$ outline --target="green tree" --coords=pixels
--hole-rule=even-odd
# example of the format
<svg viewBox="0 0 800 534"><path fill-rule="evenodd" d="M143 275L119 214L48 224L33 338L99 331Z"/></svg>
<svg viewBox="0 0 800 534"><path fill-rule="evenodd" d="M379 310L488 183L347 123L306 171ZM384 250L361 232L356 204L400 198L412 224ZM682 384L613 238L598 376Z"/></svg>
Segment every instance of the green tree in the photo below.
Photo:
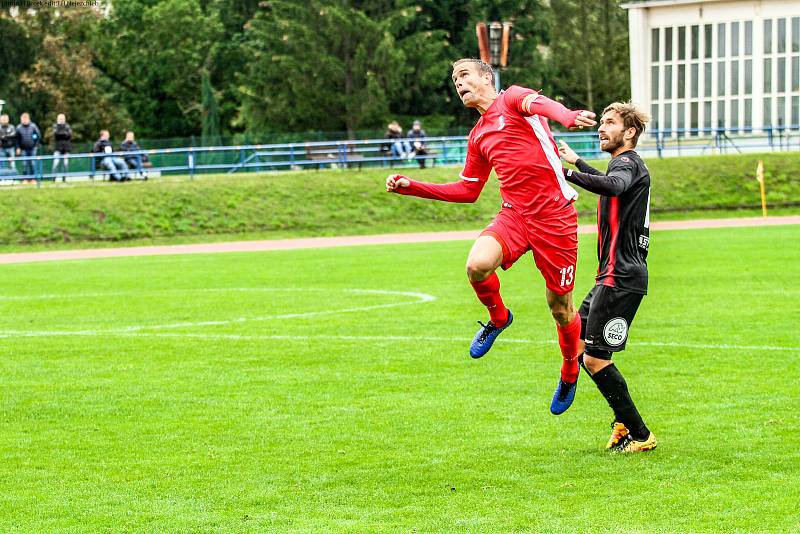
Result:
<svg viewBox="0 0 800 534"><path fill-rule="evenodd" d="M617 0L598 0L594 2L586 2L579 0L551 0L554 17L554 26L549 46L554 75L554 82L562 92L566 102L572 106L601 111L604 106L615 100L627 100L630 96L630 80L627 14Z"/></svg>
<svg viewBox="0 0 800 534"><path fill-rule="evenodd" d="M91 50L85 37L95 31L101 18L101 12L68 10L58 13L54 11L21 12L13 18L0 17L1 25L9 31L9 43L13 51L18 44L20 57L7 58L7 69L2 77L8 99L12 106L9 110L16 114L27 110L43 130L46 139L50 139L49 126L54 122L58 113L65 113L73 129L74 139L77 143L93 141L101 128L121 130L131 124L124 106L118 106L109 95L107 79L91 64Z"/></svg>
<svg viewBox="0 0 800 534"><path fill-rule="evenodd" d="M202 126L202 146L212 146L219 145L220 141L220 129L218 108L214 91L211 85L209 73L204 72L202 76L202 105L203 109Z"/></svg>
<svg viewBox="0 0 800 534"><path fill-rule="evenodd" d="M117 101L128 107L134 117L138 127L148 136L182 136L200 132L202 124L201 75L204 66L213 64L218 42L223 33L223 28L216 11L206 13L198 0L165 0L156 2L137 0L117 0L94 40L94 62L115 84Z"/></svg>
<svg viewBox="0 0 800 534"><path fill-rule="evenodd" d="M242 103L240 119L248 129L259 131L346 130L351 138L357 129L382 123L389 114L390 103L402 90L401 77L411 71L404 53L398 45L390 29L394 19L375 20L343 1L325 1L315 0L302 4L288 0L265 1L265 9L257 14L246 29L246 49L251 60L247 68L239 78Z"/></svg>

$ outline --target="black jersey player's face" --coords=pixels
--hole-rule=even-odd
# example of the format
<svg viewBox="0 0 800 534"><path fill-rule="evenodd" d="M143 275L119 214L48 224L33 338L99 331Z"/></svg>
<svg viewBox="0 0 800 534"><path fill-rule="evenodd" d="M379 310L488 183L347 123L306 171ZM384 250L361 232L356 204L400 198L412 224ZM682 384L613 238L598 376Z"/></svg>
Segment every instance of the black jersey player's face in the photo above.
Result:
<svg viewBox="0 0 800 534"><path fill-rule="evenodd" d="M452 75L452 79L456 90L464 105L469 108L475 107L483 100L487 84L491 87L491 82L489 75L481 76L476 66L468 61L457 65L454 69Z"/></svg>
<svg viewBox="0 0 800 534"><path fill-rule="evenodd" d="M612 153L625 145L625 130L623 121L618 113L610 111L602 116L598 130L601 150Z"/></svg>

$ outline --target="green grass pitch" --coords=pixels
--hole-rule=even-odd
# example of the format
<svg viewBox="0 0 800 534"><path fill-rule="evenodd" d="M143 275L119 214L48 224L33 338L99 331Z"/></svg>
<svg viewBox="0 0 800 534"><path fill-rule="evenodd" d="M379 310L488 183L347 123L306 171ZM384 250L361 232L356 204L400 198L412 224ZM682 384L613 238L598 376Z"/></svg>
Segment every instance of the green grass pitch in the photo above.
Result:
<svg viewBox="0 0 800 534"><path fill-rule="evenodd" d="M309 532L636 532L799 531L800 421L800 310L800 226L653 233L650 258L651 286L633 326L627 350L616 359L649 426L660 439L657 451L625 457L604 451L611 412L587 376L581 376L575 405L560 418L548 414L560 359L540 277L529 255L501 277L504 296L516 320L483 360L470 360L467 346L484 314L463 274L468 242L218 255L133 258L3 266L0 270L0 527L2 531ZM578 302L590 287L596 264L593 236L582 236L576 293Z"/></svg>

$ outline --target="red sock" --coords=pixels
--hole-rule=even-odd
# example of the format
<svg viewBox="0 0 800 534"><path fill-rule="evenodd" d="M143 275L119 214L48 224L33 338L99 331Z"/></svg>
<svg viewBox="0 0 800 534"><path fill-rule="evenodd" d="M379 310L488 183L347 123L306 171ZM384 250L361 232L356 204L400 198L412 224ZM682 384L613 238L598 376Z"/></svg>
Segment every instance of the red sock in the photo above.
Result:
<svg viewBox="0 0 800 534"><path fill-rule="evenodd" d="M566 326L557 325L559 343L563 358L561 370L561 378L566 382L576 382L579 372L578 349L580 340L581 326L581 322L580 315L576 313L574 319Z"/></svg>
<svg viewBox="0 0 800 534"><path fill-rule="evenodd" d="M474 282L470 282L479 299L487 308L489 312L491 321L496 326L500 327L504 326L508 319L508 311L503 302L499 291L500 287L499 277L493 272L489 277L482 281Z"/></svg>

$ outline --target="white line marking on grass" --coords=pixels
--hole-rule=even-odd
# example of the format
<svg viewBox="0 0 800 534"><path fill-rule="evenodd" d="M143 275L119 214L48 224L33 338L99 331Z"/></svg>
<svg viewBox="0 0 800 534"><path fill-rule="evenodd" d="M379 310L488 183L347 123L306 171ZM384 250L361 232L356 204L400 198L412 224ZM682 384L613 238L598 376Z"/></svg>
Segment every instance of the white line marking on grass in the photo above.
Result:
<svg viewBox="0 0 800 534"><path fill-rule="evenodd" d="M139 337L148 338L172 338L245 341L285 340L290 341L338 340L343 341L379 341L469 343L469 336L457 337L374 335L266 335L190 333L174 333L109 330L100 331L84 330L85 331L0 332L0 338L21 337L96 336ZM642 346L691 349L771 351L780 351L799 352L800 347L787 347L764 345L745 345L643 341L631 342L635 346ZM545 340L507 338L497 342L502 343L544 345L556 345L558 341L553 339Z"/></svg>
<svg viewBox="0 0 800 534"><path fill-rule="evenodd" d="M0 338L56 337L65 336L112 336L135 337L190 338L251 341L268 340L289 340L306 341L313 340L431 342L465 343L470 340L464 337L400 336L385 335L363 336L335 335L253 335L190 333L186 332L172 333L142 332L148 330L227 325L257 321L312 317L366 311L437 301L435 296L419 292L348 288L338 290L342 292L369 295L389 295L412 297L418 300L348 308L223 320L186 322L156 325L134 325L118 328L65 331L18 331L12 330L0 331ZM257 287L234 287L226 288L170 289L145 291L124 291L58 294L7 296L0 295L0 300L26 300L109 297L131 295L135 296L219 292L329 292L337 290L330 288L279 288ZM800 347L788 347L764 345L749 345L644 341L633 341L632 345L672 348L753 351L800 351ZM501 343L552 345L557 343L555 339L543 340L504 338Z"/></svg>
<svg viewBox="0 0 800 534"><path fill-rule="evenodd" d="M85 330L77 331L0 331L0 338L19 337L34 337L84 335L88 336L97 335L117 335L154 329L168 329L188 327L218 326L248 322L310 317L367 311L417 304L434 301L438 298L429 294L418 292L366 289L341 289L340 292L368 295L384 295L412 297L417 300L320 311L282 314L266 316L247 317L225 320L198 321L156 325L137 325L119 328ZM229 288L235 291L336 291L332 289L306 288ZM211 291L228 291L228 288L216 288Z"/></svg>
<svg viewBox="0 0 800 534"><path fill-rule="evenodd" d="M284 288L262 287L231 287L229 288L178 288L143 290L92 292L84 292L53 294L15 295L0 295L0 301L52 300L63 299L93 298L131 296L135 297L148 296L166 296L193 293L248 292L328 292L337 291L370 294L368 293L398 295L419 297L428 300L436 300L436 297L422 293L380 290L358 289L312 288Z"/></svg>

